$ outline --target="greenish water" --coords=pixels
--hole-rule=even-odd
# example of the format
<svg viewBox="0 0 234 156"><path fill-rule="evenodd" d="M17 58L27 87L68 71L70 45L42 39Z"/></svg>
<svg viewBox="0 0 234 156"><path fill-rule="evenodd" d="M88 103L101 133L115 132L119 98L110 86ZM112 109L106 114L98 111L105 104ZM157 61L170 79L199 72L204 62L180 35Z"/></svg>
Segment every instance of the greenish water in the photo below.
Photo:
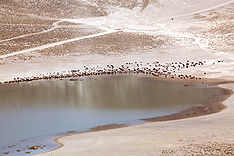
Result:
<svg viewBox="0 0 234 156"><path fill-rule="evenodd" d="M222 90L216 87L192 86L186 86L182 83L169 82L161 81L135 75L123 75L121 76L104 76L74 79L52 80L45 80L18 84L4 85L0 85L0 146L6 145L13 142L34 137L46 136L47 135L76 130L83 130L97 126L116 123L125 123L134 121L141 118L153 117L166 115L180 111L199 104L217 94L221 94Z"/></svg>

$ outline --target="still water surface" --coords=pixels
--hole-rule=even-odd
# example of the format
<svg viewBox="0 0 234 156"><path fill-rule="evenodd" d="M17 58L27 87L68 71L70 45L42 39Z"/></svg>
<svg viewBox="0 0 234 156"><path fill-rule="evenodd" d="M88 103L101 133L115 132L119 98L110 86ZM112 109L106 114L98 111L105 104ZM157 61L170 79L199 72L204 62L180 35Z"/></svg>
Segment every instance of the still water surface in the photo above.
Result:
<svg viewBox="0 0 234 156"><path fill-rule="evenodd" d="M83 130L97 126L108 124L130 122L142 118L154 117L171 114L199 104L217 94L221 94L221 89L214 87L186 86L182 83L166 82L140 76L130 75L123 75L121 76L106 76L85 78L56 80L46 80L27 83L4 85L0 85L0 146L8 144L12 142L37 136L42 136L76 130Z"/></svg>

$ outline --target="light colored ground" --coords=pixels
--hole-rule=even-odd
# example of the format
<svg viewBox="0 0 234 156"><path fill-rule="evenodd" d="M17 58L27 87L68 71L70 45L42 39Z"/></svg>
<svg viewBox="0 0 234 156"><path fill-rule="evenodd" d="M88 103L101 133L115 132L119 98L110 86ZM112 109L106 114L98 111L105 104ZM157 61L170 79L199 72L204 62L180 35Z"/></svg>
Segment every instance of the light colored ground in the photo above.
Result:
<svg viewBox="0 0 234 156"><path fill-rule="evenodd" d="M210 78L217 78L234 81L234 0L130 0L115 0L111 1L103 0L62 0L50 1L42 0L38 1L34 0L21 1L15 0L2 0L0 4L0 82L11 80L16 77L25 77L47 73L75 69L82 69L84 65L89 66L99 66L104 67L108 64L119 66L127 62L143 61L144 63L158 61L162 62L185 61L207 61L206 65L195 68L184 69L179 72ZM59 150L43 155L156 155L161 153L163 149L170 149L179 148L175 151L165 150L165 156L169 152L184 152L180 149L184 146L190 150L194 148L202 149L200 144L206 149L209 144L213 148L219 147L228 148L234 142L233 105L233 96L225 102L229 108L217 114L190 119L146 124L118 129L79 135L59 139L65 146ZM231 84L224 87L234 89ZM223 63L215 64L218 60L224 61ZM208 142L215 142L214 145Z"/></svg>
<svg viewBox="0 0 234 156"><path fill-rule="evenodd" d="M164 149L166 154L164 155L187 155L189 152L189 155L195 154L196 150L200 154L199 150L203 149L206 155L225 155L218 153L221 146L223 150L228 150L224 148L231 145L232 152L234 152L233 146L234 140L233 136L234 134L234 125L233 121L234 115L233 113L234 109L234 96L233 96L223 103L229 108L219 113L206 116L199 117L174 121L158 122L116 129L90 133L74 135L58 139L58 141L64 144L63 148L44 154L39 154L42 156L52 155L59 156L67 155L71 156L76 155L99 156L106 156L110 155L117 156L121 155L136 156L140 156L145 155L150 156L161 155ZM229 85L221 85L223 87L234 90L234 85L227 84ZM202 148L194 150L190 146L200 145ZM189 149L186 154L185 148ZM173 153L166 152L166 151L173 151ZM185 147L180 150L184 145Z"/></svg>
<svg viewBox="0 0 234 156"><path fill-rule="evenodd" d="M73 12L74 7L69 8L72 13L67 16L56 13L56 18L50 14L44 15L49 9L42 10L43 14L39 15L37 10L41 9L44 3L40 2L36 3L34 2L25 4L15 0L2 2L1 10L6 13L1 16L1 31L6 33L0 41L0 63L1 67L0 76L0 81L11 80L16 77L21 77L37 75L52 72L62 71L80 68L85 65L92 66L96 65L103 66L111 63L116 65L120 65L129 61L140 61L149 62L158 61L162 62L183 61L189 60L194 62L199 60L211 62L224 59L224 63L214 66L208 65L192 70L182 71L199 75L205 71L209 71L206 77L231 77L233 61L234 56L233 52L234 14L232 1L222 0L196 1L146 1L128 2L132 6L139 5L135 8L126 6L127 2L117 0L110 4L103 0L95 1L97 3L91 3L91 1L82 1L82 4L89 5L96 8L100 11L109 13L108 15L104 14L93 14L88 17L77 17L82 15L78 12ZM71 1L58 1L58 6L61 11L65 9L63 3L71 4ZM93 10L88 7L89 13ZM83 10L83 5L79 8ZM53 5L49 2L48 6ZM31 8L38 8L34 10Z"/></svg>

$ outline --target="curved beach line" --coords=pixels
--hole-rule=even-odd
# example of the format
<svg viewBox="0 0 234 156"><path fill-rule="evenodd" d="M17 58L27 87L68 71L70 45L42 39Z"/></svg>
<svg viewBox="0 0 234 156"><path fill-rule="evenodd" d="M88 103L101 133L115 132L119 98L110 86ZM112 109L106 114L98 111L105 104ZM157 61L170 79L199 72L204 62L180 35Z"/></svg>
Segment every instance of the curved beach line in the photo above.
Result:
<svg viewBox="0 0 234 156"><path fill-rule="evenodd" d="M218 113L227 108L227 106L223 104L226 100L227 100L232 96L234 96L233 92L234 92L232 89L225 87L224 87L221 85L228 84L234 84L234 81L221 81L220 79L220 82L215 82L213 85L223 89L227 91L223 96L222 98L216 99L218 100L214 102L225 106L225 108L217 112L209 113L210 114L201 115L199 116L204 116ZM44 152L37 154L34 155L37 156L38 156L46 154L53 154L50 152L55 152L60 149L64 147L66 145L62 143L63 142L58 140L65 138L69 136L82 134L86 133L90 133L95 132L97 131L92 131L92 129L76 134L71 134L67 133L67 135L58 137L54 141L60 145L61 146L57 148L49 151ZM195 117L200 117L198 116L192 116L183 118L171 119L170 118L170 117L174 117L178 114L180 114L180 112L166 116L164 116L153 118L139 119L141 120L151 122L161 122L175 120L187 119ZM123 127L114 127L110 129L106 129L109 130L123 128L139 125L145 124L147 122L143 122L145 123L136 124L128 126L127 125ZM194 108L189 108L188 111L192 109ZM184 113L188 110L184 110L183 113ZM101 130L98 131L105 131L105 129ZM209 79L206 80L209 81Z"/></svg>

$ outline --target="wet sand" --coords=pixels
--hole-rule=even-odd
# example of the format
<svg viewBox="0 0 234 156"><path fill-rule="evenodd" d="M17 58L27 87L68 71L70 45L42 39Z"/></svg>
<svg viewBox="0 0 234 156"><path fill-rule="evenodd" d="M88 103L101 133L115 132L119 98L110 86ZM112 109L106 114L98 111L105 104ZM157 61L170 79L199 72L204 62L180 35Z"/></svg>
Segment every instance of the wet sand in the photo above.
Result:
<svg viewBox="0 0 234 156"><path fill-rule="evenodd" d="M230 97L233 93L233 91L231 90L225 89L222 95L218 95L209 100L204 102L202 106L196 106L175 114L173 114L166 116L152 118L142 119L145 121L157 122L160 121L179 120L180 119L196 117L200 116L207 115L220 112L221 111L227 107L223 104L224 101ZM221 82L220 84L222 84Z"/></svg>
<svg viewBox="0 0 234 156"><path fill-rule="evenodd" d="M12 81L16 78L30 78L41 75L54 75L51 73L79 69L84 71L84 65L90 68L99 66L103 69L110 64L119 67L128 62L142 61L144 66L155 61L160 61L162 64L189 60L190 62L207 61L203 66L184 68L174 73L178 75L191 75L201 79L210 78L221 79L225 81L233 81L234 77L233 58L233 29L234 6L233 1L223 0L191 1L187 0L163 1L150 1L146 0L141 3L134 1L122 1L116 0L108 3L104 0L92 1L72 2L72 0L60 1L56 4L57 9L50 10L51 3L40 2L35 6L4 1L0 3L3 16L1 16L2 32L8 32L1 39L10 39L21 35L41 32L50 28L58 21L67 26L71 26L70 22L77 26L84 24L94 28L91 30L116 31L119 33L91 38L38 51L31 51L27 53L10 56L0 60L0 82ZM189 155L198 153L212 155L231 155L233 151L233 120L234 102L233 95L222 104L216 105L221 108L228 107L220 112L216 109L212 111L219 113L178 120L148 123L139 125L110 130L71 136L57 139L65 145L52 153L58 155L64 155L64 153L71 155L107 155L108 152L115 155ZM32 41L28 44L22 40L21 45L4 43L0 45L6 47L2 49L1 54L8 50L14 53L11 49L15 46L33 48ZM47 33L47 38L34 36L45 44L52 37L54 33ZM220 85L233 91L233 83ZM20 26L25 24L30 25L35 24L34 29ZM72 31L70 27L68 32L63 35L69 37ZM11 25L11 29L7 30L5 25ZM114 44L116 40L115 35L118 36L118 42ZM67 8L64 2L72 6ZM15 33L9 33L14 28ZM58 40L64 40L61 35ZM147 41L141 45L142 40ZM87 8L91 11L86 12ZM18 24L17 28L14 24ZM225 61L220 63L217 61Z"/></svg>
<svg viewBox="0 0 234 156"><path fill-rule="evenodd" d="M11 106L15 110L14 113L19 115L15 115L23 119L26 123L16 119L13 121L9 120L14 125L18 124L22 126L18 128L19 132L15 132L22 135L15 137L17 139L42 134L55 133L63 127L68 130L77 130L73 127L78 127L77 132L73 131L69 131L68 134L61 134L64 136L80 133L79 129L83 127L81 117L82 119L82 115L77 117L74 113L77 107L80 108L78 114L82 114L82 108L94 107L94 109L91 116L95 116L95 107L99 107L99 110L106 107L111 110L116 107L122 110L120 114L122 116L120 121L126 121L125 124L116 124L100 126L91 129L87 131L81 131L84 133L111 129L130 126L141 123L145 123L149 121L165 121L198 116L212 113L223 110L223 105L217 102L229 94L228 90L212 87L218 82L215 80L199 80L195 81L191 80L187 80L158 78L144 74L133 74L129 75L123 74L112 76L90 76L60 80L44 80L33 82L23 82L19 84L2 84L1 92L4 94L0 96L2 100L0 104L2 109L8 108L10 110ZM139 122L138 120L135 122L128 122L134 115L133 111L139 107L143 109L155 104L159 105L159 108L153 111L154 107L152 107L150 112L137 110L137 114L141 114L140 117L133 117L136 119L149 116L162 116L164 109L168 107L173 112L179 112L168 116L151 119L143 119ZM121 94L130 96L129 98L123 98L127 96L122 96L119 98L112 97L112 94L108 94L106 91L109 85L105 85L104 90L99 87L102 79L108 84L109 79L113 84L115 80L121 80L125 87L118 84L118 87L114 85L115 91L120 90ZM40 140L33 144L28 142L29 149L26 152L30 152L32 154L50 150L52 145L44 143L47 147L42 148L37 148L37 146L42 145ZM4 150L4 152L8 150L10 155L25 153L25 150L24 146L17 146L24 142L16 142ZM105 95L107 100L102 100L100 98L96 98L96 100L88 100L89 106L82 104L86 102L79 102L79 93L75 88L79 87L88 98L89 99L95 99L96 96L101 97ZM143 98L136 98L138 97L143 97L144 93L136 96L136 91L132 90L133 93L128 93L133 86L137 90L143 92L151 98L144 99L144 107L141 102ZM33 118L33 121L27 118L28 110L35 111ZM98 120L99 125L106 123L106 118L103 118L100 122L98 119L100 115L96 115L95 121ZM84 83L91 83L88 88L99 88L98 91L96 90L89 89L85 91ZM63 114L66 119L63 122L63 117L55 111L51 111L51 107L60 112L64 112ZM190 103L192 105L196 104L197 106L180 112L183 109L188 108ZM116 120L114 111L113 110L111 117L107 118ZM123 108L131 108L130 112L126 114ZM63 106L68 107L68 109L60 109L62 103L67 103ZM111 105L107 103L108 99L115 99ZM37 121L37 125L32 126L26 124ZM93 121L93 117L86 119L89 123ZM8 90L14 90L14 95L9 94ZM210 96L208 101L201 100L207 96ZM147 90L143 89L141 84L143 81ZM83 120L88 116L89 111L86 111ZM134 85L126 83L129 78ZM169 98L165 100L165 92L167 92ZM55 88L60 88L60 91L53 92ZM106 112L103 110L102 114L106 114L108 117L108 111ZM34 94L27 93L25 94L26 89ZM44 116L49 116L52 114L54 115L48 119ZM173 109L178 103L178 110ZM53 123L59 122L57 120L61 121L53 127ZM3 142L7 137L1 136ZM123 103L117 99L125 99ZM99 102L92 104L92 101L103 101ZM7 134L6 136L12 136L12 132ZM159 89L152 91L151 88L159 88ZM66 121L68 121L73 124L66 124ZM56 101L54 96L59 96ZM138 82L137 86L135 85L134 81ZM11 111L5 110L11 115ZM40 118L40 112L44 115ZM9 140L15 139L10 137L7 139ZM157 94L152 97L151 93ZM130 99L127 104L125 103L130 97ZM13 153L17 150L22 152ZM6 117L6 115L2 117L11 118L11 116ZM76 86L77 83L83 86ZM115 92L116 97L119 92ZM176 99L178 95L181 99ZM25 114L20 116L20 112ZM211 98L210 93L214 94ZM43 100L39 97L44 96ZM64 96L64 93L70 96ZM169 86L170 90L166 91ZM160 92L160 88L164 91ZM171 107L167 106L171 103ZM147 86L147 83L152 84ZM98 93L99 92L103 93L103 95ZM59 146L54 145L54 148ZM165 86L161 87L163 83ZM36 87L41 86L40 89ZM124 91L120 89L125 88ZM66 99L73 99L72 101ZM36 150L32 148L35 146ZM211 88L207 87L208 84ZM166 114L172 114L170 113L163 113ZM156 86L155 84L161 84ZM132 102L133 98L135 102ZM74 100L77 102L71 102ZM163 108L160 108L161 104Z"/></svg>
<svg viewBox="0 0 234 156"><path fill-rule="evenodd" d="M123 155L127 153L129 155L161 155L165 156L169 155L204 154L210 153L212 155L232 155L234 151L233 141L232 137L233 133L230 131L233 127L232 120L231 118L224 120L223 119L228 115L227 112L233 112L233 96L230 97L233 91L234 87L233 83L227 83L218 85L227 89L227 95L219 97L219 101L213 102L211 108L212 113L212 106L219 106L221 112L210 115L201 116L190 112L198 111L195 109L190 109L182 112L186 114L191 113L191 118L186 118L189 116L181 116L181 113L175 114L168 116L156 118L144 119L146 121L150 121L150 123L146 123L134 126L126 127L123 125L108 125L95 128L90 132L83 133L64 137L55 140L62 146L54 151L38 155L65 155L63 154L76 155L78 154L83 155L107 155L110 153L116 155ZM225 130L218 130L221 124ZM222 111L221 110L227 106L229 108ZM228 100L224 102L225 106L221 103L228 98ZM179 120L173 120L178 117Z"/></svg>

